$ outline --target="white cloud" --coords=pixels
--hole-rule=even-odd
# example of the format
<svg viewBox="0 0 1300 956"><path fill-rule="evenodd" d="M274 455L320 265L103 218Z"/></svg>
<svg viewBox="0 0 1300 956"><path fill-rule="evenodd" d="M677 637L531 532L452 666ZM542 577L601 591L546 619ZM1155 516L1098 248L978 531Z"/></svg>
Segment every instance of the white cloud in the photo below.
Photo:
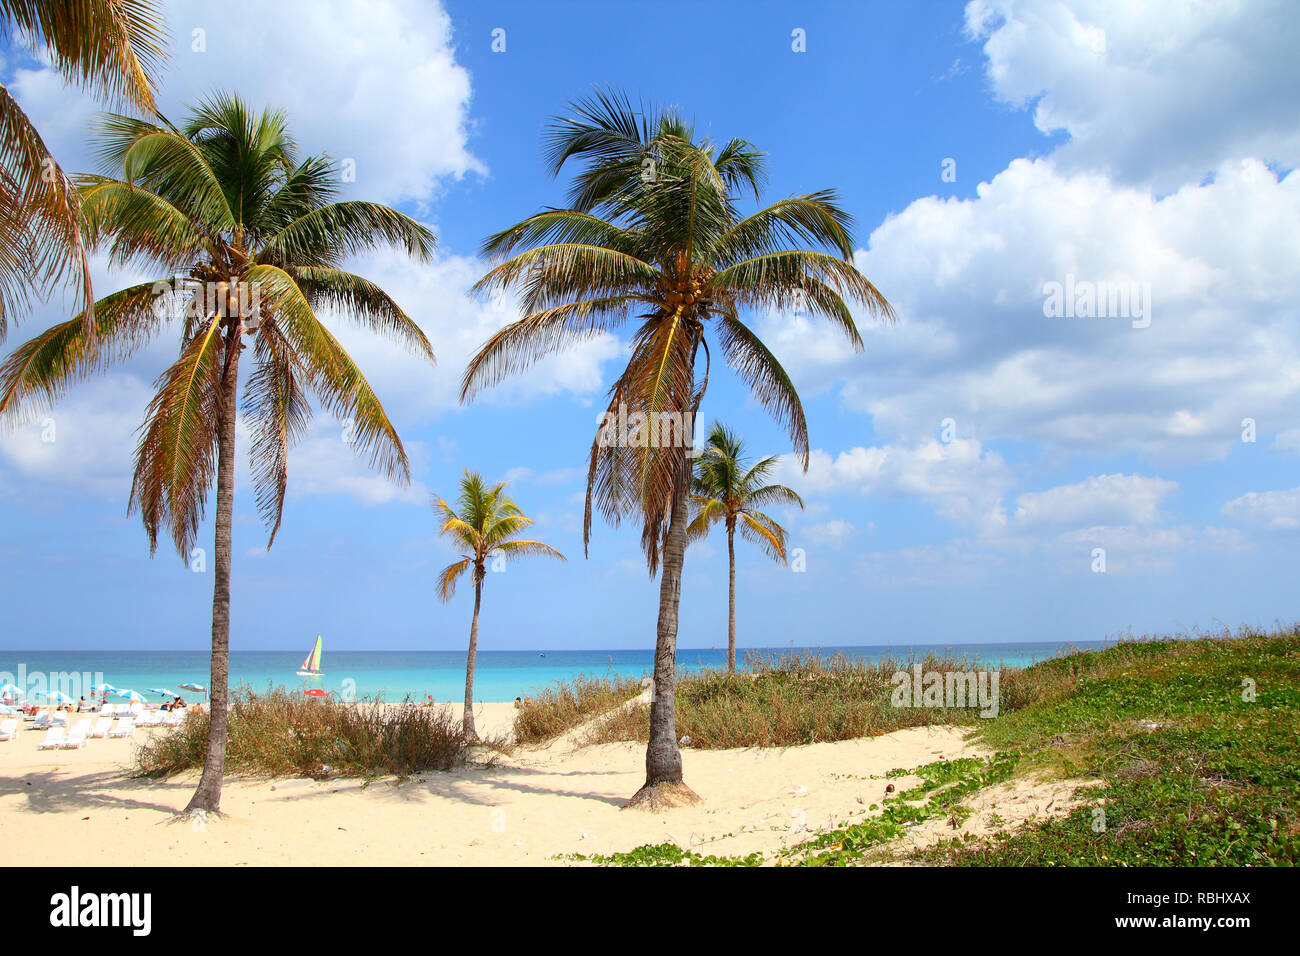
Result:
<svg viewBox="0 0 1300 956"><path fill-rule="evenodd" d="M876 432L901 445L938 432L943 419L954 418L959 434L987 441L1002 438L1041 443L1051 450L1116 454L1133 451L1161 460L1196 461L1221 458L1239 443L1242 417L1274 422L1300 419L1300 329L1294 321L1294 304L1300 297L1300 173L1280 181L1257 160L1226 167L1211 186L1190 186L1161 200L1094 174L1064 174L1049 160L1016 160L969 200L922 198L877 228L857 264L895 304L901 319L894 327L864 323L865 352L855 356L826 325L770 317L760 328L802 388L843 381L842 400L849 408L871 414ZM1149 282L1152 303L1150 327L1133 329L1130 318L1045 318L1043 286L1072 277L1093 283Z"/></svg>
<svg viewBox="0 0 1300 956"><path fill-rule="evenodd" d="M857 530L851 523L842 519L833 519L827 522L812 525L803 530L800 536L805 537L816 543L829 545L833 547L842 546Z"/></svg>
<svg viewBox="0 0 1300 956"><path fill-rule="evenodd" d="M1300 454L1300 428L1282 430L1276 434L1273 443L1273 447L1282 452L1293 454Z"/></svg>
<svg viewBox="0 0 1300 956"><path fill-rule="evenodd" d="M1290 0L1216 0L1193 4L1144 4L1113 0L975 0L966 7L967 34L983 44L987 75L995 96L1013 106L1032 108L1035 125L1045 133L1066 132L1070 140L1053 153L1062 169L1106 171L1124 181L1150 184L1162 192L1195 182L1228 160L1255 157L1291 168L1300 163L1300 127L1294 122L1294 106L1300 99L1300 75L1293 62L1300 45L1300 21Z"/></svg>
<svg viewBox="0 0 1300 956"><path fill-rule="evenodd" d="M1019 527L1078 525L1090 522L1150 524L1160 519L1159 507L1163 499L1178 490L1178 483L1164 479L1134 475L1115 474L1094 476L1077 483L1020 495L1016 500L1013 521Z"/></svg>
<svg viewBox="0 0 1300 956"><path fill-rule="evenodd" d="M428 421L459 407L461 377L470 358L491 335L518 315L512 300L506 299L503 309L470 298L467 291L487 270L483 262L473 257L445 256L430 264L417 264L399 253L383 251L351 262L349 268L382 286L424 331L438 357L436 366L371 333L340 320L332 322L340 340L368 376L393 419L400 425L412 421ZM603 335L536 363L531 369L475 396L475 403L514 404L544 396L569 395L584 401L604 386L603 363L621 353L620 341L611 335Z"/></svg>
<svg viewBox="0 0 1300 956"><path fill-rule="evenodd" d="M1248 493L1225 504L1222 509L1222 515L1263 529L1275 531L1300 531L1300 487L1292 489Z"/></svg>
<svg viewBox="0 0 1300 956"><path fill-rule="evenodd" d="M946 444L933 439L912 446L894 445L858 447L843 451L833 458L820 448L811 452L808 472L804 473L793 458L783 458L778 468L777 480L803 493L822 494L852 491L879 498L917 498L934 507L940 515L963 524L978 526L989 531L1004 526L1007 519L1001 501L1013 478L1001 456L983 449L979 441L956 439Z"/></svg>
<svg viewBox="0 0 1300 956"><path fill-rule="evenodd" d="M10 434L0 434L0 457L24 485L39 495L39 488L52 485L73 486L97 497L117 499L125 504L130 492L138 428L154 390L145 382L129 374L91 380L47 412Z"/></svg>
<svg viewBox="0 0 1300 956"><path fill-rule="evenodd" d="M176 122L189 104L219 89L234 89L255 104L284 108L304 153L328 152L337 159L355 160L357 195L390 203L406 199L426 201L436 196L444 178L486 171L469 149L471 77L455 60L450 17L433 0L317 0L306 12L300 5L249 0L228 0L216 7L206 0L169 0L165 13L173 38L172 61L162 81L161 111ZM86 126L100 107L49 69L19 69L10 87L64 166L78 172L93 167L85 138ZM195 52L196 30L201 30L204 52Z"/></svg>

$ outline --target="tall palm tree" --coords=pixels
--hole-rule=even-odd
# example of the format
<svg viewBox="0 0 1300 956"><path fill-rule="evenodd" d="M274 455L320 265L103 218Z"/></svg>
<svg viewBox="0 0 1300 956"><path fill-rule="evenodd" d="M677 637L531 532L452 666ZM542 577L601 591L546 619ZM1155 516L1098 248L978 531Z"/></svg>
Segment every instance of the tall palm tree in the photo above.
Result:
<svg viewBox="0 0 1300 956"><path fill-rule="evenodd" d="M690 540L703 538L714 524L722 522L726 527L729 565L728 618L728 673L735 673L735 535L738 528L742 536L758 544L773 560L786 564L786 531L776 520L758 509L768 505L796 505L802 509L803 503L798 494L786 486L770 483L769 479L780 458L776 456L767 457L747 467L743 442L738 435L717 421L710 428L702 455L697 459L692 489L693 518L687 530Z"/></svg>
<svg viewBox="0 0 1300 956"><path fill-rule="evenodd" d="M544 555L567 560L559 551L541 542L517 538L518 534L533 523L504 492L507 483L503 481L489 487L478 473L466 470L459 484L460 491L456 507L434 494L431 505L441 520L439 533L450 538L461 553L461 559L444 568L437 580L439 597L445 603L452 599L459 579L468 571L472 573L475 595L467 658L463 722L465 733L472 738L477 736L473 713L473 692L482 590L488 559L497 555L505 562L533 555Z"/></svg>
<svg viewBox="0 0 1300 956"><path fill-rule="evenodd" d="M684 783L675 727L675 658L683 556L686 545L694 419L707 386L710 330L725 359L762 403L788 430L798 457L807 466L808 441L803 409L789 376L740 314L743 309L804 310L829 320L858 349L862 344L846 299L860 301L872 314L893 317L888 302L854 266L850 219L829 190L785 198L746 215L740 209L742 188L758 198L764 171L763 154L740 138L721 145L695 138L694 127L673 110L636 109L623 94L601 91L573 105L572 115L554 120L547 135L548 160L554 176L571 160L581 162L566 208L546 209L486 239L483 252L499 262L475 287L481 292L517 288L524 315L492 336L469 363L462 384L462 401L554 352L618 328L635 313L642 323L633 332L628 363L610 390L610 403L590 453L584 544L589 541L593 508L616 526L623 516L640 516L642 545L652 577L662 566L646 781L627 806L654 808L699 799ZM696 364L702 350L705 358L702 376Z"/></svg>
<svg viewBox="0 0 1300 956"><path fill-rule="evenodd" d="M117 264L147 264L177 278L127 287L95 303L94 348L82 314L54 326L17 348L0 367L0 415L12 423L59 398L72 383L131 355L176 319L181 327L180 357L160 376L140 434L129 508L140 510L153 552L160 528L169 533L183 560L194 544L210 487L216 484L210 731L202 778L186 810L219 811L226 742L231 543L238 385L242 352L252 344L242 403L257 503L273 543L283 512L289 449L304 432L312 414L307 391L327 410L348 421L356 450L393 479L409 481L409 463L396 431L362 372L318 316L317 309L332 309L372 330L397 339L432 362L433 354L422 331L380 287L340 267L348 254L394 243L422 261L430 257L435 240L430 230L392 209L367 202L334 202L338 177L327 156L299 158L282 112L253 113L234 95L218 95L196 107L183 129L118 115L105 117L98 139L104 164L118 174L87 177L81 193L87 236Z"/></svg>
<svg viewBox="0 0 1300 956"><path fill-rule="evenodd" d="M73 183L50 153L34 125L5 86L0 83L0 342L6 337L10 317L28 304L31 293L45 295L71 272L80 278L79 304L90 306L93 296L86 247L79 224L79 198ZM151 0L0 0L0 41L10 41L16 32L34 50L47 48L52 64L63 76L111 102L124 102L144 111L153 111L156 79L165 55L165 34L158 4ZM91 308L87 308L87 323L93 322Z"/></svg>

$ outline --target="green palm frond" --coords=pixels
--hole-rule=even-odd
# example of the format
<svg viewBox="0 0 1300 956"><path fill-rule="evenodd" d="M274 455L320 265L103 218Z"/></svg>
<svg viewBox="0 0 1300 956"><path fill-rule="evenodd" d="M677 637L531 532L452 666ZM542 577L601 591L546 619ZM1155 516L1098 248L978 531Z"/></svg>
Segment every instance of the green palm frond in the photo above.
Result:
<svg viewBox="0 0 1300 956"><path fill-rule="evenodd" d="M497 554L509 562L532 556L546 556L567 560L559 551L539 541L517 538L518 534L534 523L505 492L506 481L488 485L479 473L465 469L459 483L459 492L454 505L436 495L431 496L431 505L440 522L439 534L451 539L456 547L463 550L462 559L444 568L437 580L439 598L446 603L453 597L458 577L467 571L472 571L476 585L483 583L488 559Z"/></svg>
<svg viewBox="0 0 1300 956"><path fill-rule="evenodd" d="M629 361L610 389L607 416L680 416L688 432L708 382L709 335L718 336L725 359L788 432L806 469L809 445L805 415L793 383L773 354L741 319L741 310L802 311L829 321L856 349L862 346L851 303L886 321L894 317L888 301L853 265L852 221L831 189L792 196L743 217L738 210L743 190L759 195L766 176L764 154L744 139L731 139L720 146L697 138L693 125L675 110L636 104L624 93L599 88L549 125L543 146L553 175L574 163L568 209L547 209L487 238L483 251L498 261L474 288L476 293L514 291L524 314L491 337L471 359L462 383L462 402L552 353L614 328L635 310L643 322L631 337ZM629 444L603 426L590 447L583 547L589 544L594 514L617 526L624 517L639 514L648 568L654 573L675 497L685 492L689 445L666 447ZM773 528L754 518L760 540ZM703 376L696 362L704 351Z"/></svg>
<svg viewBox="0 0 1300 956"><path fill-rule="evenodd" d="M182 126L117 114L104 116L96 134L103 175L84 177L74 193L88 242L109 252L113 264L149 264L173 277L121 290L19 347L0 365L0 420L11 426L62 396L71 384L132 354L171 322L181 324L182 356L160 379L141 434L130 507L140 509L152 546L164 526L184 556L202 518L204 499L214 480L215 438L220 422L234 420L213 386L215 369L234 369L244 348L253 345L242 398L251 440L249 450L257 505L273 542L280 527L287 485L289 451L304 433L313 411L307 395L341 420L348 420L356 452L393 480L409 481L409 462L395 428L363 373L316 311L334 313L393 339L432 362L433 351L419 327L380 286L337 265L355 252L391 244L427 261L434 244L428 228L389 208L365 202L334 203L333 163L320 155L300 161L283 112L256 111L233 95L217 94L198 104ZM21 265L29 249L0 227L0 270ZM9 146L0 138L0 159Z"/></svg>
<svg viewBox="0 0 1300 956"><path fill-rule="evenodd" d="M802 498L790 488L766 481L779 462L779 457L769 456L750 464L746 456L744 443L738 434L721 423L715 422L709 430L703 452L696 461L692 487L692 519L688 531L692 541L704 537L715 524L724 523L730 533L738 529L744 537L759 544L773 559L785 563L786 532L777 521L757 509L770 505L788 505L803 508Z"/></svg>

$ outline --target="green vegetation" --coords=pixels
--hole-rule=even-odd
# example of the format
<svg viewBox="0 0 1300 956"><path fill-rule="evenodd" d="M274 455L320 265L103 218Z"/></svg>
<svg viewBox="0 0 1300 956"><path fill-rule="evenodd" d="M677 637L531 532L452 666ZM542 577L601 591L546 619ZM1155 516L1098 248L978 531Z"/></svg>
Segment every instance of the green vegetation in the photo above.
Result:
<svg viewBox="0 0 1300 956"><path fill-rule="evenodd" d="M1024 752L1027 768L1047 770L1064 777L1094 776L1102 780L1087 803L1066 816L1033 823L979 842L949 840L915 855L918 860L961 865L1012 865L1229 866L1295 864L1300 855L1300 629L1293 627L1268 634L1245 633L1235 639L1136 642L1038 664L1042 697L989 724L983 736L992 746Z"/></svg>
<svg viewBox="0 0 1300 956"><path fill-rule="evenodd" d="M469 571L474 587L474 605L468 648L464 696L463 723L465 734L472 739L477 736L474 717L473 694L482 592L489 559L498 562L516 561L529 556L547 556L567 560L559 551L540 541L518 538L519 534L534 523L505 492L506 481L489 486L478 473L465 469L458 485L460 491L454 506L435 494L432 499L433 509L439 520L439 534L448 539L457 550L459 559L443 569L437 580L439 598L446 604L453 597L458 580Z"/></svg>
<svg viewBox="0 0 1300 956"><path fill-rule="evenodd" d="M630 853L580 859L604 865L859 865L888 856L890 842L918 823L946 816L957 828L969 812L963 801L981 789L1030 773L1058 779L1092 778L1085 802L1064 816L1035 820L981 839L967 834L904 853L911 862L957 865L1224 866L1296 864L1300 853L1300 626L1264 633L1248 631L1206 639L1125 641L1104 650L1078 653L1002 674L1001 716L980 723L980 736L997 751L990 759L962 758L889 772L890 778L920 776L921 784L884 798L880 814L822 833L772 856L736 858L703 856L668 845L638 848ZM840 713L851 710L843 699L870 687L803 667L792 669L809 680L803 695L808 710L821 710L827 697L840 697ZM758 672L752 683L792 679L790 666ZM730 693L717 675L704 675L699 684ZM755 699L781 699L777 694L752 690ZM943 720L942 710L915 712ZM703 709L718 706L699 696Z"/></svg>
<svg viewBox="0 0 1300 956"><path fill-rule="evenodd" d="M919 663L925 672L966 671L977 666L963 658L890 659L874 664L837 655L793 654L769 658L750 657L748 670L734 675L716 671L682 672L677 689L677 727L693 749L793 746L877 735L905 727L935 724L973 724L979 721L977 708L899 708L890 704L893 674ZM594 724L585 742L647 741L649 730L648 706L640 705L622 711Z"/></svg>
<svg viewBox="0 0 1300 956"><path fill-rule="evenodd" d="M421 707L409 702L392 705L362 705L324 700L309 700L280 688L258 695L243 687L233 691L228 722L227 765L233 771L261 776L356 777L367 779L390 775L404 776L432 770L448 770L463 764L472 742L448 707ZM136 752L135 776L160 778L203 767L208 737L207 715L191 712L176 730L154 736Z"/></svg>
<svg viewBox="0 0 1300 956"><path fill-rule="evenodd" d="M517 743L533 744L552 739L609 710L631 699L642 691L639 679L613 674L600 677L581 675L571 681L559 682L524 700L514 722L514 738Z"/></svg>

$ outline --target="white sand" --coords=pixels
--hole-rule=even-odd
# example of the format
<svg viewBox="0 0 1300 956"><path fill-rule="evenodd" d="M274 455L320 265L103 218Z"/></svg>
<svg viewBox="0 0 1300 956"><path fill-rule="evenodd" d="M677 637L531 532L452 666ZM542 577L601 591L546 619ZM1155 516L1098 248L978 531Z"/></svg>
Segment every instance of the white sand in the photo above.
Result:
<svg viewBox="0 0 1300 956"><path fill-rule="evenodd" d="M401 782L226 779L222 804L226 817L203 826L170 822L192 793L196 774L157 784L125 778L134 743L94 739L82 751L37 751L43 732L25 730L17 740L0 744L0 840L8 861L73 865L471 864L476 865L537 865L555 863L556 854L624 852L644 843L670 842L707 853L732 854L776 850L815 831L863 817L884 796L886 771L979 752L963 742L964 729L938 727L909 729L873 738L791 748L684 752L685 780L703 799L702 805L656 814L619 809L644 780L644 746L616 743L573 750L569 737L541 749L522 748L513 756L451 772L424 775ZM515 716L512 704L484 704L477 718L479 733L507 732Z"/></svg>

